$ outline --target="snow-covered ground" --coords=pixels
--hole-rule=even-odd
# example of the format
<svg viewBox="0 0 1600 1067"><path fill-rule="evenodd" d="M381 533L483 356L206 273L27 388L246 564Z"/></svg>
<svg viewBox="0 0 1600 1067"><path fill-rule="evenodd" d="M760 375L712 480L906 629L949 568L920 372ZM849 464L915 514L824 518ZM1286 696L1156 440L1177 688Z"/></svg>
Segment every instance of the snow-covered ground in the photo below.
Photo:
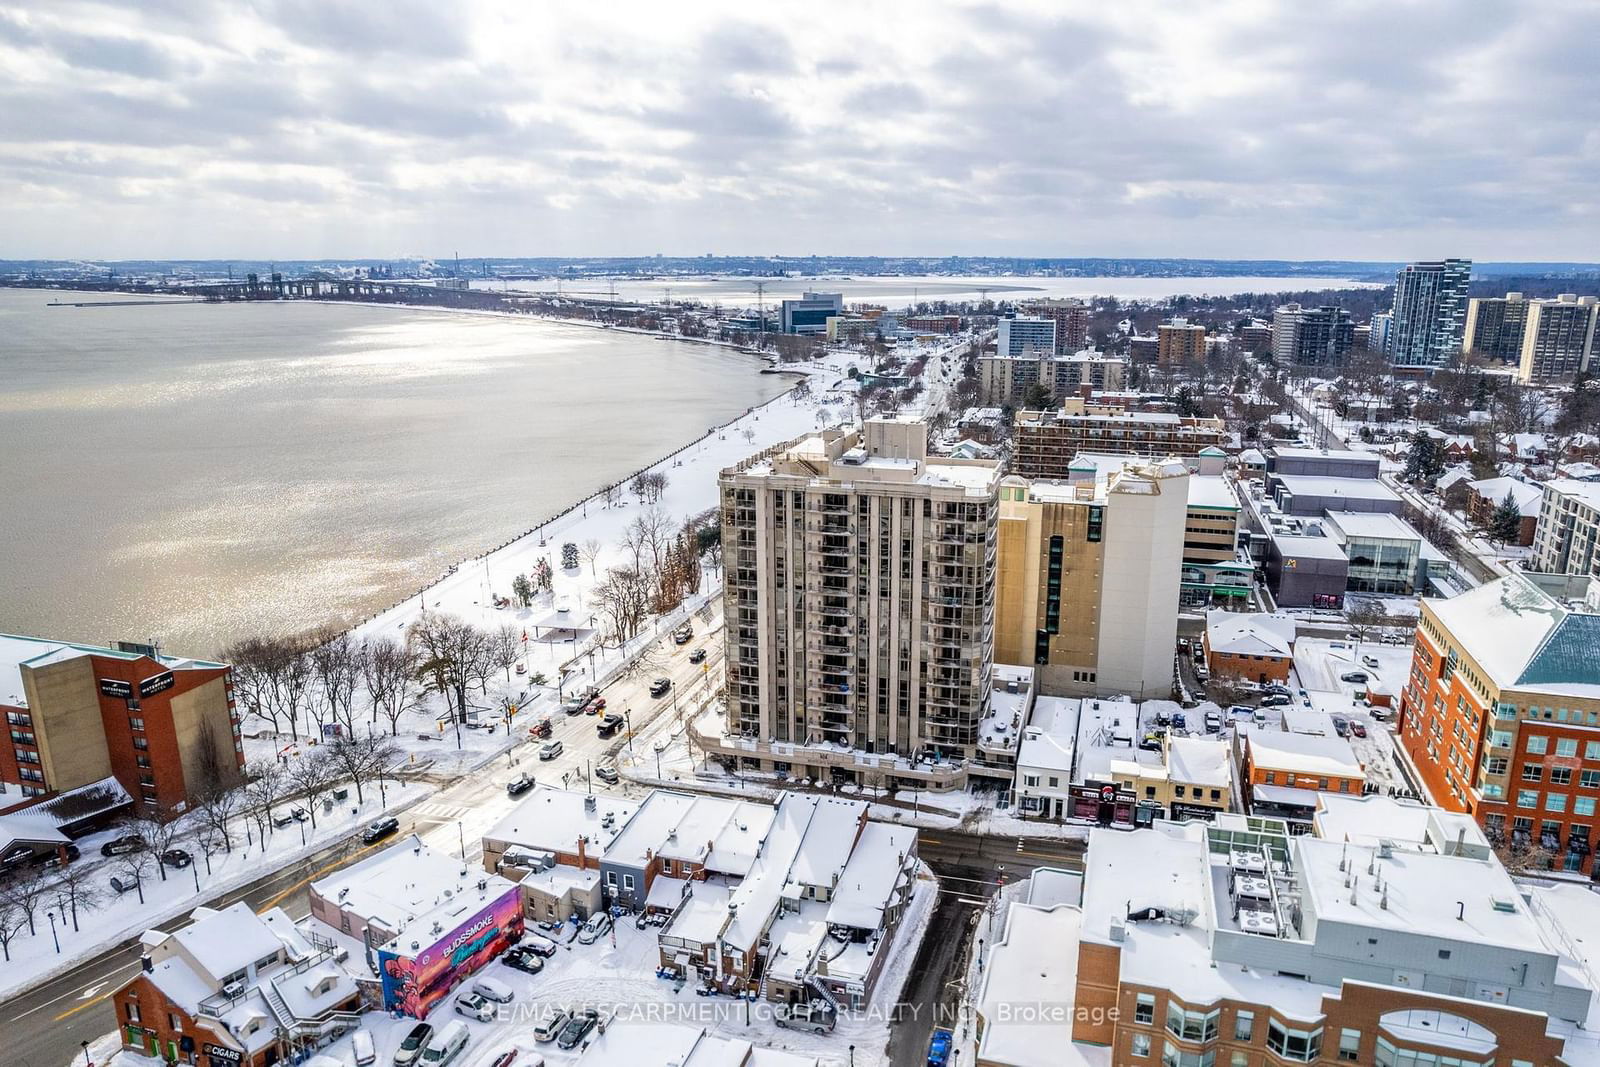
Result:
<svg viewBox="0 0 1600 1067"><path fill-rule="evenodd" d="M187 914L202 900L258 879L265 871L279 869L357 833L384 812L401 809L431 791L425 784L389 785L381 793L374 783L366 786L365 804L357 805L353 793L349 800L327 812L319 810L315 828L307 821L271 831L264 844L243 818L236 820L234 851L212 854L208 865L191 836L180 836L175 844L193 854L193 863L188 869L167 869L164 882L153 861L143 875L143 902L135 890L118 894L108 887L111 877L132 881L117 858L102 858L99 846L119 832L110 831L84 838L78 843L83 857L75 863L92 867L91 882L100 900L99 907L79 909L77 931L73 931L70 913L64 921L57 906L41 907L34 936L24 930L10 946L10 961L0 966L0 996L15 993L52 972L104 953L107 949L158 924ZM57 954L46 911L55 911L60 950Z"/></svg>
<svg viewBox="0 0 1600 1067"><path fill-rule="evenodd" d="M1388 645L1370 641L1356 642L1302 637L1295 642L1295 677L1298 687L1306 689L1315 708L1362 724L1368 736L1348 738L1370 781L1383 788L1409 788L1409 781L1398 766L1392 725L1377 721L1355 693L1366 688L1364 684L1342 681L1340 675L1358 670L1374 678L1390 694L1392 705L1398 705L1399 695L1410 674L1413 651L1410 645ZM1369 658L1377 662L1376 668L1365 660Z"/></svg>

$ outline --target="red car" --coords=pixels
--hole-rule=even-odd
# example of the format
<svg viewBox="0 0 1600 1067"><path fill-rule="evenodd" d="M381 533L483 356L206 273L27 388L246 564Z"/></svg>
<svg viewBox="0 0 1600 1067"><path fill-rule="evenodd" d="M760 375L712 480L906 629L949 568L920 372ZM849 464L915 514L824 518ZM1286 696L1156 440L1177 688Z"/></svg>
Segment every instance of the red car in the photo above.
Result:
<svg viewBox="0 0 1600 1067"><path fill-rule="evenodd" d="M585 708L585 712L590 715L596 715L605 709L607 701L604 697L597 696L592 698Z"/></svg>
<svg viewBox="0 0 1600 1067"><path fill-rule="evenodd" d="M512 1049L503 1054L494 1061L493 1067L509 1067L517 1057L518 1050Z"/></svg>
<svg viewBox="0 0 1600 1067"><path fill-rule="evenodd" d="M1367 730L1363 723L1352 721L1349 728L1351 733L1358 738L1365 738L1367 735Z"/></svg>

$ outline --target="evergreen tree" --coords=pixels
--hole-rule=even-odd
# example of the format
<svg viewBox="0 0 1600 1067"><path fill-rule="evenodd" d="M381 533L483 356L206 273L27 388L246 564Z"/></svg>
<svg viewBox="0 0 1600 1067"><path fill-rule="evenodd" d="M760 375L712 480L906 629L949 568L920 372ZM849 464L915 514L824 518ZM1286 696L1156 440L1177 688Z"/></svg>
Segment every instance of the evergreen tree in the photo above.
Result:
<svg viewBox="0 0 1600 1067"><path fill-rule="evenodd" d="M1442 474L1444 466L1444 456L1436 441L1426 433L1419 431L1413 434L1402 476L1405 480L1413 484L1432 483Z"/></svg>
<svg viewBox="0 0 1600 1067"><path fill-rule="evenodd" d="M1491 514L1487 526L1486 534L1489 539L1504 545L1519 541L1521 529L1521 514L1512 492L1508 489L1506 496Z"/></svg>

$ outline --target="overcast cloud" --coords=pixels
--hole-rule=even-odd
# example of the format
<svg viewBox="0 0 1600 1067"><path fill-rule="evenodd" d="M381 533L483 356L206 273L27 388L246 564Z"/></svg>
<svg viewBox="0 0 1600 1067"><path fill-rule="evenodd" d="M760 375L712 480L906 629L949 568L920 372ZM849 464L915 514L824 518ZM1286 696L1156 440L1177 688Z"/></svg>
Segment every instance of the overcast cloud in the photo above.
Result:
<svg viewBox="0 0 1600 1067"><path fill-rule="evenodd" d="M1592 2L1061 2L1036 5L607 3L282 0L150 0L137 4L0 1L0 257L174 258L701 253L1084 255L1392 259L1465 255L1481 260L1600 260L1600 9Z"/></svg>

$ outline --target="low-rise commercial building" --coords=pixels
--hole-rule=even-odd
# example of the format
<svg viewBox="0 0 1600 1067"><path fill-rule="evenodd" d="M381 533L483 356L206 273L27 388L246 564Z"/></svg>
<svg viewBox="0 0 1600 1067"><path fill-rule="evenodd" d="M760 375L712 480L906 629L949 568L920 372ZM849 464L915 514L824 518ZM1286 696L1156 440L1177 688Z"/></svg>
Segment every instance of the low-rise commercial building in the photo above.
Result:
<svg viewBox="0 0 1600 1067"><path fill-rule="evenodd" d="M1245 679L1254 682L1287 681L1293 668L1293 651L1298 622L1291 616L1279 613L1244 613L1220 610L1206 612L1206 625L1202 638L1207 667L1212 677Z"/></svg>
<svg viewBox="0 0 1600 1067"><path fill-rule="evenodd" d="M517 881L522 893L524 918L539 921L583 920L614 902L618 896L602 887L601 862L610 843L629 820L639 805L617 797L538 786L509 813L486 833L482 841L484 870Z"/></svg>
<svg viewBox="0 0 1600 1067"><path fill-rule="evenodd" d="M0 812L12 811L113 777L141 811L179 811L219 773L225 786L237 783L245 761L228 665L163 655L151 647L130 645L113 649L14 635L0 635L0 706L8 727L8 737L0 740Z"/></svg>
<svg viewBox="0 0 1600 1067"><path fill-rule="evenodd" d="M1347 740L1337 735L1304 734L1271 727L1240 724L1236 734L1241 789L1247 793L1246 810L1254 814L1308 826L1317 807L1319 793L1362 795L1366 780L1365 771Z"/></svg>

